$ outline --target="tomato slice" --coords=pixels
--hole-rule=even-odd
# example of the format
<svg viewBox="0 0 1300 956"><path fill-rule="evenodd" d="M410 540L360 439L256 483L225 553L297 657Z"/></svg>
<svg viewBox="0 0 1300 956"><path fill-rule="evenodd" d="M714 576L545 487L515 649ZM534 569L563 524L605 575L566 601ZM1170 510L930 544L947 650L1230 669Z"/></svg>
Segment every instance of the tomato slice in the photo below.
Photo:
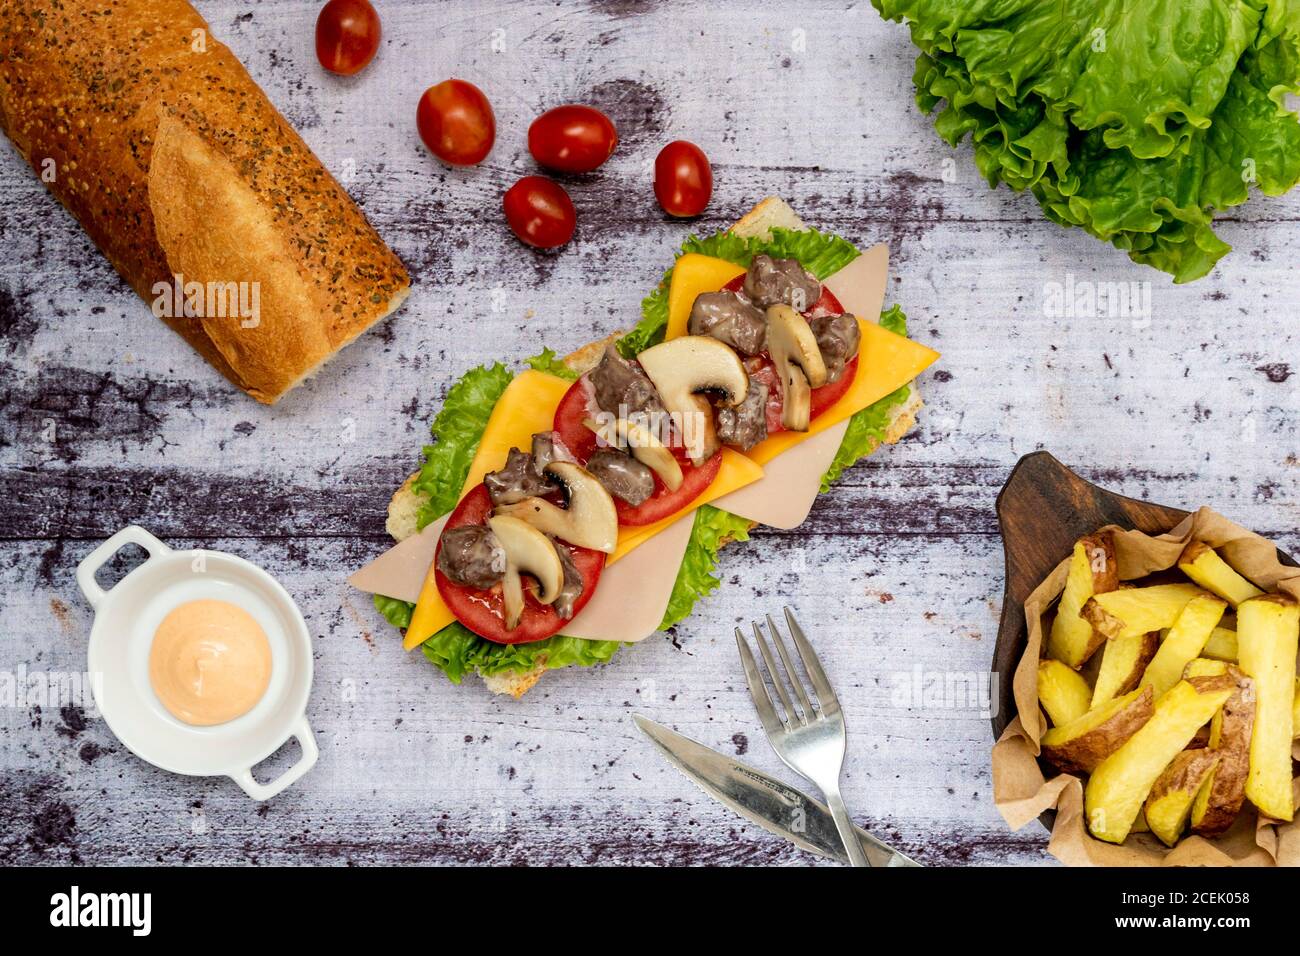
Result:
<svg viewBox="0 0 1300 956"><path fill-rule="evenodd" d="M680 510L702 494L716 478L721 466L721 451L699 466L692 465L683 447L672 447L672 451L683 471L683 481L676 491L670 491L656 474L654 492L640 506L633 506L618 498L614 498L620 525L637 526L651 524ZM590 402L585 376L572 385L558 404L553 426L566 448L581 462L586 462L598 447L597 436L583 424L584 419L594 417L594 407Z"/></svg>
<svg viewBox="0 0 1300 956"><path fill-rule="evenodd" d="M765 412L769 436L786 430L782 422L783 401L778 378L767 352L744 361L750 376L768 385L768 401ZM810 421L816 419L820 414L833 405L848 391L857 373L859 357L855 355L845 366L844 372L837 381L812 390L810 396ZM821 316L842 314L844 310L841 304L831 291L823 285L820 297L803 315L810 320ZM723 286L725 291L742 292L745 277L744 273Z"/></svg>
<svg viewBox="0 0 1300 956"><path fill-rule="evenodd" d="M535 583L526 580L524 587L525 607L519 622L514 629L506 630L501 586L483 590L455 584L441 572L436 563L441 550L441 539L434 558L436 586L443 600L458 620L475 633L495 643L516 644L537 642L558 633L569 619L561 618L552 606L539 604L535 598ZM580 612L593 595L604 567L606 556L603 552L567 545L583 582L583 593L575 600L574 615ZM485 484L480 484L463 498L446 523L444 530L472 524L486 524L494 509Z"/></svg>

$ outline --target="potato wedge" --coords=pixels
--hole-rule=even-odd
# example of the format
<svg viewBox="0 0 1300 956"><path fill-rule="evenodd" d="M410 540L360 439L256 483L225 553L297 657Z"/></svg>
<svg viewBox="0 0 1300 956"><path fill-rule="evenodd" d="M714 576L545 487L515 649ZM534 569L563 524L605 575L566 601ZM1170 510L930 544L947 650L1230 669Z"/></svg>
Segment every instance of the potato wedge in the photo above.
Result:
<svg viewBox="0 0 1300 956"><path fill-rule="evenodd" d="M1091 707L1095 708L1114 698L1128 693L1139 685L1142 676L1160 645L1160 632L1153 631L1144 634L1107 641L1102 651L1101 664L1092 692Z"/></svg>
<svg viewBox="0 0 1300 956"><path fill-rule="evenodd" d="M1180 753L1235 689L1235 683L1229 676L1181 680L1155 704L1151 717L1122 745L1096 766L1085 787L1085 817L1089 830L1095 838L1114 843L1122 843L1155 783L1170 762ZM1148 684L1135 693L1146 695L1152 691Z"/></svg>
<svg viewBox="0 0 1300 956"><path fill-rule="evenodd" d="M1151 683L1157 699L1181 679L1186 665L1200 655L1214 628L1219 622L1229 606L1225 600L1204 591L1192 598L1184 607L1143 674L1140 683Z"/></svg>
<svg viewBox="0 0 1300 956"><path fill-rule="evenodd" d="M1091 692L1085 679L1076 671L1060 661L1049 659L1040 661L1038 673L1038 694L1040 703L1044 708L1054 726L1066 724L1082 716L1088 711Z"/></svg>
<svg viewBox="0 0 1300 956"><path fill-rule="evenodd" d="M1220 760L1220 755L1211 749L1198 750L1185 750L1175 756L1154 784L1144 806L1145 818L1150 831L1171 848L1175 845L1188 824L1194 800Z"/></svg>
<svg viewBox="0 0 1300 956"><path fill-rule="evenodd" d="M1080 615L1109 639L1136 635L1172 627L1185 606L1194 597L1205 592L1194 584L1164 584L1146 587L1123 589L1095 595L1086 602Z"/></svg>
<svg viewBox="0 0 1300 956"><path fill-rule="evenodd" d="M1118 586L1118 567L1111 533L1084 536L1075 543L1067 580L1048 636L1047 655L1077 669L1094 653L1104 639L1089 623L1080 617L1080 612L1086 602L1096 594L1115 590Z"/></svg>
<svg viewBox="0 0 1300 956"><path fill-rule="evenodd" d="M1209 746L1221 758L1194 801L1190 819L1193 832L1208 837L1219 835L1231 826L1243 804L1249 767L1249 753L1256 708L1254 682L1237 668L1219 662L1199 659L1188 664L1188 673L1195 669L1208 670L1214 665L1220 665L1236 682L1236 689L1212 719Z"/></svg>
<svg viewBox="0 0 1300 956"><path fill-rule="evenodd" d="M1209 545L1199 541L1193 541L1186 546L1178 561L1178 568L1193 581L1236 607L1241 602L1265 593L1233 569Z"/></svg>
<svg viewBox="0 0 1300 956"><path fill-rule="evenodd" d="M1238 607L1239 666L1254 682L1256 701L1254 728L1251 737L1246 795L1261 812L1275 819L1290 821L1293 816L1291 757L1297 652L1300 641L1300 604L1286 594L1268 594L1243 601Z"/></svg>
<svg viewBox="0 0 1300 956"><path fill-rule="evenodd" d="M1292 712L1293 714L1293 739L1300 736L1300 678L1296 679L1296 689Z"/></svg>
<svg viewBox="0 0 1300 956"><path fill-rule="evenodd" d="M1182 678L1213 677L1221 676L1229 673L1227 662L1203 657L1198 657L1188 662L1185 666L1182 674Z"/></svg>
<svg viewBox="0 0 1300 956"><path fill-rule="evenodd" d="M1143 688L1111 701L1067 724L1052 728L1041 739L1041 754L1061 770L1070 773L1088 773L1133 736L1151 717L1153 710L1153 698L1150 688Z"/></svg>
<svg viewBox="0 0 1300 956"><path fill-rule="evenodd" d="M1236 631L1222 626L1215 627L1201 652L1201 657L1236 663L1238 653L1237 636Z"/></svg>

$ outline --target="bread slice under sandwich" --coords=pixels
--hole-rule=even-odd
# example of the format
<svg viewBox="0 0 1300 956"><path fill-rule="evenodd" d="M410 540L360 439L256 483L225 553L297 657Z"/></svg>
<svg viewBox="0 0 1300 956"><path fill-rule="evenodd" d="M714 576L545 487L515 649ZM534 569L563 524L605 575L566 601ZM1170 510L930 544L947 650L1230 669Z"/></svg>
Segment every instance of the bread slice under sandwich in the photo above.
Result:
<svg viewBox="0 0 1300 956"><path fill-rule="evenodd" d="M778 197L767 197L732 227L731 232L744 237L769 237L773 228L800 230L807 228L790 206ZM417 520L422 500L411 488L419 472L410 476L393 496L388 507L387 530L398 542L418 532ZM484 682L493 693L509 694L518 699L539 680L545 669L545 659L541 658L533 669L526 672L511 672L484 677ZM884 437L884 443L896 443L912 428L922 403L918 390L913 383L906 401L892 409ZM608 343L621 337L626 332L618 332L606 338L582 347L565 357L565 364L580 375L588 371L598 362Z"/></svg>

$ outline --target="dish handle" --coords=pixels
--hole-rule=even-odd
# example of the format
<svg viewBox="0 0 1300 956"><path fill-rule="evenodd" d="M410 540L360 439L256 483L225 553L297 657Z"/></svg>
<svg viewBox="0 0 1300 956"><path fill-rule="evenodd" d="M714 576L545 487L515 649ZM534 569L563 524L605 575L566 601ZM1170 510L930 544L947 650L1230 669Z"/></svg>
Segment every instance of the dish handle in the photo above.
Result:
<svg viewBox="0 0 1300 956"><path fill-rule="evenodd" d="M106 591L96 581L96 572L126 544L137 544L149 554L147 560L172 552L170 548L141 527L132 525L124 528L96 547L77 567L76 578L80 588L92 608L97 608L106 596Z"/></svg>
<svg viewBox="0 0 1300 956"><path fill-rule="evenodd" d="M312 731L305 715L299 717L292 730L290 736L297 740L302 751L302 756L295 764L278 777L266 784L258 783L253 776L251 767L228 774L253 800L264 801L276 795L306 774L317 762L319 751Z"/></svg>

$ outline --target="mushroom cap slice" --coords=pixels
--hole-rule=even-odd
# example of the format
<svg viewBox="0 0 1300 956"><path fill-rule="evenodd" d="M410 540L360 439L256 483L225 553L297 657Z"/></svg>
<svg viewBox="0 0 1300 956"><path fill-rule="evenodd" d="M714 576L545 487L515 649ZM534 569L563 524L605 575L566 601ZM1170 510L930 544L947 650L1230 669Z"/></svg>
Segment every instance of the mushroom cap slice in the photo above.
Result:
<svg viewBox="0 0 1300 956"><path fill-rule="evenodd" d="M601 414L601 420L584 419L584 425L599 436L609 445L621 448L627 446L635 458L655 472L670 491L675 491L681 486L683 479L681 468L673 454L648 428L636 421L622 418L615 419L611 416Z"/></svg>
<svg viewBox="0 0 1300 956"><path fill-rule="evenodd" d="M769 353L776 369L782 392L782 424L790 431L808 431L810 417L810 389L826 385L828 373L813 331L806 319L788 305L779 304L770 307L767 311Z"/></svg>
<svg viewBox="0 0 1300 956"><path fill-rule="evenodd" d="M540 532L551 535L576 546L611 553L616 549L618 534L617 510L610 494L594 475L574 462L555 461L546 466L545 473L564 486L568 507L560 508L545 499L534 497L512 504L498 506L496 515L518 518Z"/></svg>
<svg viewBox="0 0 1300 956"><path fill-rule="evenodd" d="M673 415L686 440L693 463L698 464L713 456L720 448L709 402L701 393L710 393L726 406L733 407L743 402L748 389L748 375L740 358L731 348L709 336L687 335L667 341L641 352L637 357L642 368L655 386L667 411Z"/></svg>
<svg viewBox="0 0 1300 956"><path fill-rule="evenodd" d="M507 629L512 629L518 624L525 605L521 574L531 575L539 583L535 600L544 605L554 603L563 585L564 570L554 545L545 535L529 524L515 517L497 515L489 518L488 524L506 554L506 569L502 580L503 598Z"/></svg>

